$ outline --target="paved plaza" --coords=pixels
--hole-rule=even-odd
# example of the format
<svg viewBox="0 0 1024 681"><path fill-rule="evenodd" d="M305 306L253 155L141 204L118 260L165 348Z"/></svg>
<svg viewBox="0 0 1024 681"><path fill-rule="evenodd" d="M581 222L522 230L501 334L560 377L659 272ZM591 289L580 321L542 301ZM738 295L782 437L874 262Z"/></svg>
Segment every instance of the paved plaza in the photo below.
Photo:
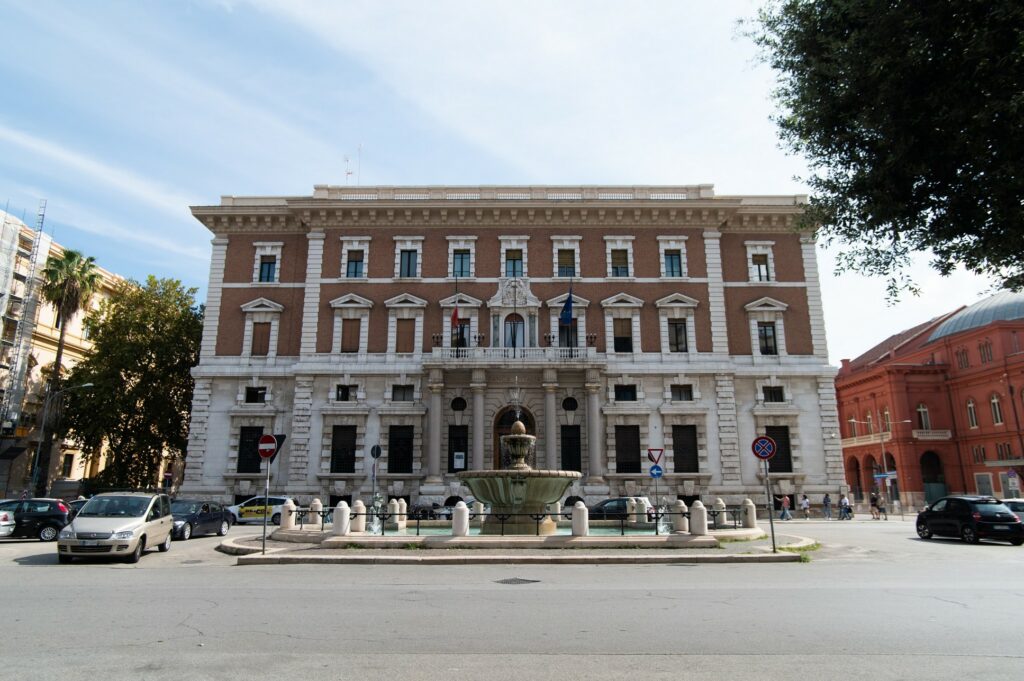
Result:
<svg viewBox="0 0 1024 681"><path fill-rule="evenodd" d="M148 553L137 566L96 562L58 566L53 543L0 541L0 583L4 584L7 619L0 645L4 665L0 678L92 679L99 670L112 679L221 679L234 678L343 679L773 679L892 679L1015 678L1024 664L1018 638L1024 549L1001 544L966 545L956 541L916 539L909 520L847 522L797 521L776 524L780 537L806 536L822 544L808 563L696 565L595 565L399 566L299 565L236 566L236 558L215 552L216 536L175 543L168 554ZM258 530L236 526L229 536L239 539Z"/></svg>

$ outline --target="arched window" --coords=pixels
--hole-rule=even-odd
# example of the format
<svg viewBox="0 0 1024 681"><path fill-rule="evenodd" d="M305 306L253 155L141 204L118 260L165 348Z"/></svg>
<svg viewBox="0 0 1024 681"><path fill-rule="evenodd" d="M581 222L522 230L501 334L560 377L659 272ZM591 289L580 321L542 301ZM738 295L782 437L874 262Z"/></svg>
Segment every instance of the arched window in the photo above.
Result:
<svg viewBox="0 0 1024 681"><path fill-rule="evenodd" d="M883 421L883 426L884 432L892 432L892 425L891 416L888 407L884 407L882 415Z"/></svg>
<svg viewBox="0 0 1024 681"><path fill-rule="evenodd" d="M505 317L504 328L504 346L510 348L520 348L525 347L525 327L523 318L517 314L512 314Z"/></svg>
<svg viewBox="0 0 1024 681"><path fill-rule="evenodd" d="M858 437L857 423L855 419L851 417L848 421L849 425L849 437Z"/></svg>
<svg viewBox="0 0 1024 681"><path fill-rule="evenodd" d="M968 423L970 428L977 428L978 426L976 411L975 407L975 403L973 399L969 399L966 404L967 412Z"/></svg>
<svg viewBox="0 0 1024 681"><path fill-rule="evenodd" d="M990 401L991 402L991 406L993 422L995 425L999 425L1003 423L1003 417L1001 407L1000 399L998 394L993 394Z"/></svg>
<svg viewBox="0 0 1024 681"><path fill-rule="evenodd" d="M868 435L872 435L874 432L874 427L872 415L870 412L865 415L866 430Z"/></svg>
<svg viewBox="0 0 1024 681"><path fill-rule="evenodd" d="M920 430L931 430L930 417L928 407L922 403L917 406L918 426Z"/></svg>

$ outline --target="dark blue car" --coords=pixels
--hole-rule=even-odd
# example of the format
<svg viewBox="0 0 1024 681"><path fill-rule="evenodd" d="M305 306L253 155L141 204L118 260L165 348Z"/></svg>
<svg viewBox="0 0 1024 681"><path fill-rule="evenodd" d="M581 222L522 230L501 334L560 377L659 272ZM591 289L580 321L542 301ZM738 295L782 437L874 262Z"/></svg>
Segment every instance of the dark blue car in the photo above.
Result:
<svg viewBox="0 0 1024 681"><path fill-rule="evenodd" d="M221 536L226 535L232 523L232 514L221 504L216 502L190 499L179 499L172 502L171 509L174 520L172 534L175 539L186 540L197 534L204 534L215 533Z"/></svg>

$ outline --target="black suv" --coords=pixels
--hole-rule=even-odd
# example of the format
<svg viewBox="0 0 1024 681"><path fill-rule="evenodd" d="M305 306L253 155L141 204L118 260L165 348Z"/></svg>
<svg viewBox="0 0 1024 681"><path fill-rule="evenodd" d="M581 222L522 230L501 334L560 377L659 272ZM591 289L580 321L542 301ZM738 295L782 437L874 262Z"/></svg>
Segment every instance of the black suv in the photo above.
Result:
<svg viewBox="0 0 1024 681"><path fill-rule="evenodd" d="M51 541L56 540L61 529L69 523L70 509L66 503L58 499L37 498L24 500L9 500L0 502L0 511L11 511L14 515L16 524L12 537L37 537L42 541Z"/></svg>
<svg viewBox="0 0 1024 681"><path fill-rule="evenodd" d="M976 543L981 539L995 539L1007 541L1016 546L1024 545L1024 525L1018 517L997 498L983 496L948 496L938 500L918 515L916 526L918 536L925 540L935 535L942 536L959 537L967 543Z"/></svg>

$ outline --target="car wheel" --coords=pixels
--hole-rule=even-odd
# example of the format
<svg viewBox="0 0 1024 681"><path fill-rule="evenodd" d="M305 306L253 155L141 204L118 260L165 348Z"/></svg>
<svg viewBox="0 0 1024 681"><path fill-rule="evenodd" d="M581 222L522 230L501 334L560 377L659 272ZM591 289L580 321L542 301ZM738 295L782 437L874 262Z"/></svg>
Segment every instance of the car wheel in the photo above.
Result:
<svg viewBox="0 0 1024 681"><path fill-rule="evenodd" d="M171 533L168 533L164 541L158 547L159 552L166 552L170 550L172 540Z"/></svg>
<svg viewBox="0 0 1024 681"><path fill-rule="evenodd" d="M280 523L281 519L281 514L279 513L275 513L271 518L271 523L276 526L281 524Z"/></svg>
<svg viewBox="0 0 1024 681"><path fill-rule="evenodd" d="M223 520L221 523L217 533L220 536L225 536L228 532L230 528L230 522L227 520Z"/></svg>
<svg viewBox="0 0 1024 681"><path fill-rule="evenodd" d="M41 528L38 533L38 538L42 541L46 542L53 541L58 537L58 529L50 524Z"/></svg>
<svg viewBox="0 0 1024 681"><path fill-rule="evenodd" d="M1013 546L1019 546L1024 545L1024 539L1023 539L1017 538L1019 539L1011 539L1010 542Z"/></svg>
<svg viewBox="0 0 1024 681"><path fill-rule="evenodd" d="M140 538L134 551L126 557L126 562L131 564L138 563L145 548L145 538L144 536Z"/></svg>
<svg viewBox="0 0 1024 681"><path fill-rule="evenodd" d="M72 561L72 557L67 555L58 554L58 564L70 564Z"/></svg>
<svg viewBox="0 0 1024 681"><path fill-rule="evenodd" d="M980 541L974 528L968 525L961 528L961 538L965 543L976 544Z"/></svg>
<svg viewBox="0 0 1024 681"><path fill-rule="evenodd" d="M189 540L192 535L192 528L191 524L186 522L182 527L180 534L182 540Z"/></svg>
<svg viewBox="0 0 1024 681"><path fill-rule="evenodd" d="M929 539L932 537L932 533L925 522L918 521L916 528L918 536L922 539Z"/></svg>

